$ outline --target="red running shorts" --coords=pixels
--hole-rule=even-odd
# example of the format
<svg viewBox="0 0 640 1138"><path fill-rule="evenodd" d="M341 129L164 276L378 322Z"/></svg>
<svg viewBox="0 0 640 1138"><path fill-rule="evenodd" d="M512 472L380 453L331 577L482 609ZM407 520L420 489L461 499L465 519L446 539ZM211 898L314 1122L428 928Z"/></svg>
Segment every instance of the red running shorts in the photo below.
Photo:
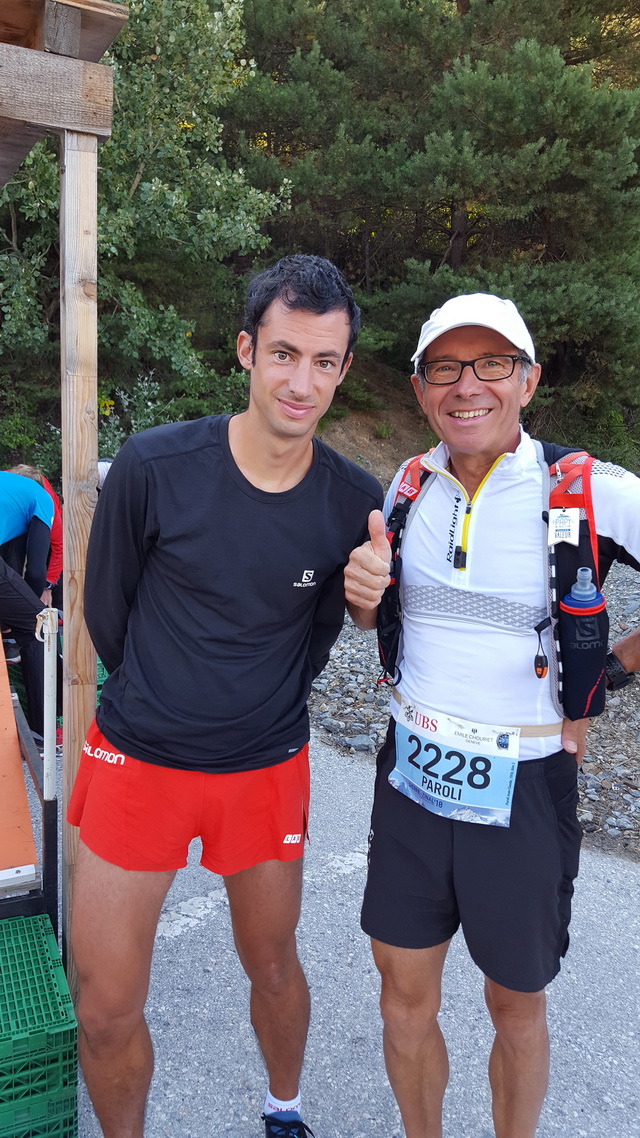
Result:
<svg viewBox="0 0 640 1138"><path fill-rule="evenodd" d="M201 865L215 873L226 876L269 860L289 861L302 857L307 828L310 782L307 744L299 753L279 764L247 772L215 773L173 769L140 761L119 751L100 732L94 720L88 732L67 813L67 822L80 828L80 839L97 856L128 871L173 871L186 865L189 842L198 836L202 842Z"/></svg>

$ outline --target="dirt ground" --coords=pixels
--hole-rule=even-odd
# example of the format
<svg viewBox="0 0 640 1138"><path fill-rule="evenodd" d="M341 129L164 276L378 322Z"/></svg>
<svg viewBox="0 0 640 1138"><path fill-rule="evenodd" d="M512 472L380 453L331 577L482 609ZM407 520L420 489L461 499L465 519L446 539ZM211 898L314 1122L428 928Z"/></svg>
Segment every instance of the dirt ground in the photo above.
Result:
<svg viewBox="0 0 640 1138"><path fill-rule="evenodd" d="M368 362L359 361L352 367L353 377L348 376L348 382L358 385L363 377L367 379L365 401L371 403L370 407L355 406L347 393L343 400L339 395L336 402L339 414L346 411L346 417L329 421L321 431L321 438L335 449L374 474L386 489L401 463L406 459L427 449L435 443L424 416L419 408L411 385L409 367L405 375L376 361Z"/></svg>

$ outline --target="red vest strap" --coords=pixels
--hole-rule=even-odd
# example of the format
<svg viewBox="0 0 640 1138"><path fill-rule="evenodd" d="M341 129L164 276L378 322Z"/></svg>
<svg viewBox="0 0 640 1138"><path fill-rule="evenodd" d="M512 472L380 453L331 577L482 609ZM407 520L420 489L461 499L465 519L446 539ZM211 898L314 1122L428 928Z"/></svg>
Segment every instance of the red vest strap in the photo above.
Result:
<svg viewBox="0 0 640 1138"><path fill-rule="evenodd" d="M410 460L405 469L397 490L393 506L387 521L391 521L396 506L408 501L413 502L420 492L421 486L421 461L424 455L419 455ZM393 551L393 544L398 532L398 527L391 528L387 525L386 535L393 552L391 570L391 585L395 584L394 566L397 553ZM404 521L400 529L404 528Z"/></svg>
<svg viewBox="0 0 640 1138"><path fill-rule="evenodd" d="M406 467L396 493L396 503L401 495L412 500L418 496L420 489L421 462L424 456L423 453L410 460Z"/></svg>
<svg viewBox="0 0 640 1138"><path fill-rule="evenodd" d="M551 491L549 504L550 508L581 508L586 512L590 541L597 582L599 582L598 549L592 494L591 476L594 459L584 450L566 455L551 467L550 472L555 473L559 480ZM571 492L570 487L579 477L582 481L581 491Z"/></svg>
<svg viewBox="0 0 640 1138"><path fill-rule="evenodd" d="M421 461L425 454L421 454L411 459L408 463L406 467L397 489L394 501L394 507L399 502L409 500L414 501L420 492L421 486L421 472L422 474ZM393 533L387 529L387 537L390 543L393 537Z"/></svg>

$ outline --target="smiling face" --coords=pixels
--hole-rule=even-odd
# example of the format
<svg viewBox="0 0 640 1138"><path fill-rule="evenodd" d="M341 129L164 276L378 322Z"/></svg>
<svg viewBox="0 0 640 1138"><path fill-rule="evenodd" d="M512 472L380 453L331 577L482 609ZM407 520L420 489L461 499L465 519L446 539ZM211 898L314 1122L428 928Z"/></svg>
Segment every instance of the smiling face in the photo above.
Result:
<svg viewBox="0 0 640 1138"><path fill-rule="evenodd" d="M422 385L418 375L412 376L412 383L419 403L435 433L448 447L454 467L470 460L483 462L488 469L501 454L515 450L519 440L519 410L530 402L540 377L540 365L533 365L524 383L520 382L522 364L517 364L510 378L488 382L479 380L470 366L465 367L458 383L447 386ZM468 325L444 333L425 349L423 363L440 359L467 360L493 354L519 355L518 349L501 334L480 326Z"/></svg>
<svg viewBox="0 0 640 1138"><path fill-rule="evenodd" d="M268 308L254 340L244 331L239 334L237 345L238 357L242 366L250 372L250 400L247 414L260 429L273 437L284 439L300 439L311 435L320 419L329 408L336 388L342 381L351 362L351 353L345 360L350 330L347 312L335 309L323 314L288 308L277 299Z"/></svg>

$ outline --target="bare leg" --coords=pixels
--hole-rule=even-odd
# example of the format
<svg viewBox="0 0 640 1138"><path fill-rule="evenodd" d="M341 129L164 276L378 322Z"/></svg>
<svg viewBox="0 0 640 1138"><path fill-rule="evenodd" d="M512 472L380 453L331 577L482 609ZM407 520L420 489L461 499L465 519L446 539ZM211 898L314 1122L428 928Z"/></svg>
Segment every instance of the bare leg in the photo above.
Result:
<svg viewBox="0 0 640 1138"><path fill-rule="evenodd" d="M235 943L241 963L251 983L251 1020L268 1070L270 1091L280 1100L294 1099L298 1091L310 1014L309 989L297 956L295 932L300 914L302 879L302 858L290 862L268 861L225 878L230 907Z"/></svg>
<svg viewBox="0 0 640 1138"><path fill-rule="evenodd" d="M78 1018L80 1060L91 1099L105 1138L143 1138L145 1104L153 1069L153 1049L144 1016L154 938L161 907L175 873L132 872L121 869L96 856L81 841L75 870L71 941L79 982Z"/></svg>
<svg viewBox="0 0 640 1138"><path fill-rule="evenodd" d="M546 998L544 990L536 993L522 993L509 990L485 978L485 997L496 1033L489 1063L489 1074L493 1097L493 1115L496 1138L533 1138L548 1085L549 1059L549 1045L546 1021Z"/></svg>
<svg viewBox="0 0 640 1138"><path fill-rule="evenodd" d="M446 1046L437 1020L441 998L441 977L449 941L432 948L417 950L396 948L372 939L372 951L382 979L381 1010L384 1024L383 1043L387 1073L399 1106L407 1138L442 1138L442 1103L449 1073Z"/></svg>

